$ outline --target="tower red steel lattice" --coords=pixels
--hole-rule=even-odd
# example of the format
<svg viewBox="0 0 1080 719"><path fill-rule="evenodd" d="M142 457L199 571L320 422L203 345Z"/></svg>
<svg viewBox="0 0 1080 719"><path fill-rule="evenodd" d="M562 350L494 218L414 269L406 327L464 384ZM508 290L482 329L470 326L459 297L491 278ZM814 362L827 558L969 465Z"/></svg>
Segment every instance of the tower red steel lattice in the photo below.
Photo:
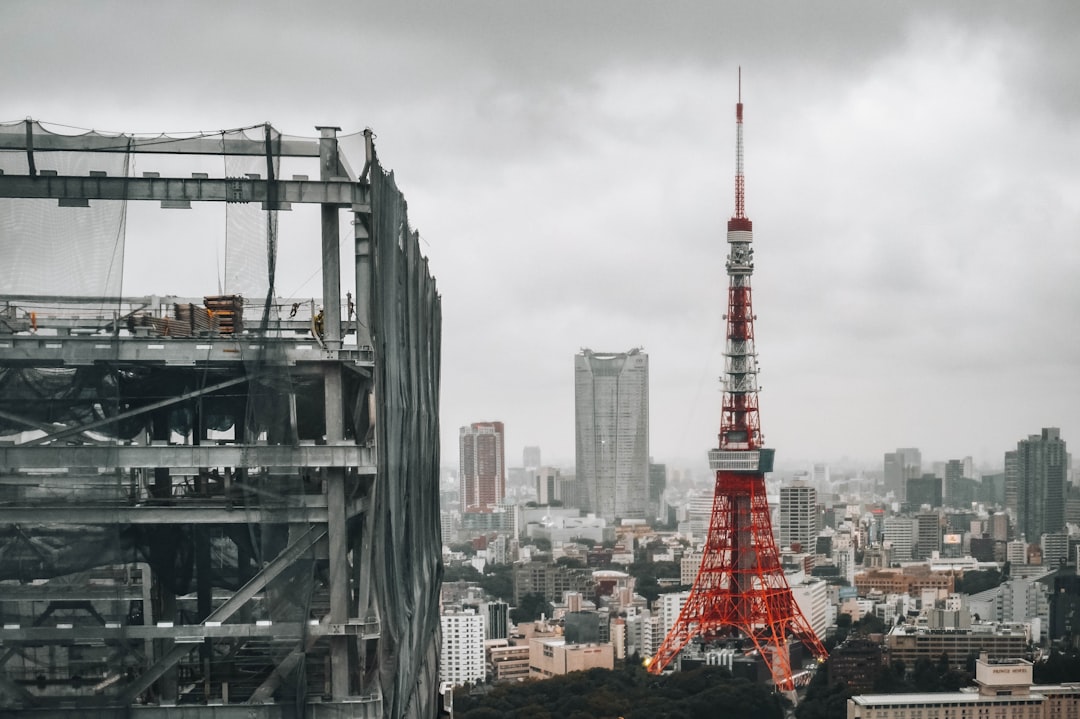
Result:
<svg viewBox="0 0 1080 719"><path fill-rule="evenodd" d="M789 691L796 687L788 649L790 640L799 639L816 659L824 659L826 651L796 603L780 563L779 553L773 536L764 478L772 469L774 450L764 448L758 408L758 372L750 280L753 270L752 223L745 213L745 187L743 169L743 110L740 79L739 101L736 106L737 136L735 196L735 213L728 223L727 239L729 250L726 265L729 281L726 334L724 390L718 448L709 452L710 468L716 472L713 506L702 561L688 598L675 623L649 665L649 671L658 675L697 636L707 641L741 637L747 651L756 649L767 663L778 690Z"/></svg>

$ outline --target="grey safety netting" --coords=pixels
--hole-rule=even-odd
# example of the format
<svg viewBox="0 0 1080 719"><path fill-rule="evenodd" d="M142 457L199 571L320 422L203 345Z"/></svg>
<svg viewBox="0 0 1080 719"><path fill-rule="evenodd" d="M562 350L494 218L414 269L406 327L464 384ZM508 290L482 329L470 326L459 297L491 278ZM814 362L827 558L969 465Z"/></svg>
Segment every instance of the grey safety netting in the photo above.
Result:
<svg viewBox="0 0 1080 719"><path fill-rule="evenodd" d="M18 268L18 272L6 271L0 273L0 294L77 295L99 298L119 297L122 287L126 207L125 200L95 200L86 207L58 207L56 200L29 198L0 198L0 240L5 266ZM130 158L127 153L53 152L38 149L32 153L35 174L87 176L92 172L103 172L111 176L126 176ZM28 174L31 155L23 151L0 151L0 170L7 174ZM26 136L28 123L0 124L0 134ZM55 135L36 122L29 121L31 132L40 138ZM112 137L120 148L126 145L128 138ZM92 131L83 137L107 137Z"/></svg>

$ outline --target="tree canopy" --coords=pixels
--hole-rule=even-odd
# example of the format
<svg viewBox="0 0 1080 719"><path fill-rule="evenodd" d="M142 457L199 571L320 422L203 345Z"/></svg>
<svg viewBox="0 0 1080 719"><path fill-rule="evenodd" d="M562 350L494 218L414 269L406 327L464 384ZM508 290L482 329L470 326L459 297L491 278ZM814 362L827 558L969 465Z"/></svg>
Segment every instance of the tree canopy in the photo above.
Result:
<svg viewBox="0 0 1080 719"><path fill-rule="evenodd" d="M647 674L640 665L628 664L624 669L614 670L595 669L540 681L501 685L482 695L458 689L454 697L455 715L465 719L492 719L496 717L574 719L711 719L718 716L718 707L730 707L736 716L747 719L782 719L787 702L767 686L734 678L723 668L709 667L657 677Z"/></svg>

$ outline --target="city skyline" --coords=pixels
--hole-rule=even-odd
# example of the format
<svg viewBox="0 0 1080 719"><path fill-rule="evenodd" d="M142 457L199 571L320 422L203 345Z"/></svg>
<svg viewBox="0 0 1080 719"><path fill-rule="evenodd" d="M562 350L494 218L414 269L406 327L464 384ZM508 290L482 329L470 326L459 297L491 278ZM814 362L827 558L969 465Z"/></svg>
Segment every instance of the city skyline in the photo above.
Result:
<svg viewBox="0 0 1080 719"><path fill-rule="evenodd" d="M651 453L657 461L694 462L703 469L719 428L723 338L723 227L729 217L734 150L730 135L737 66L742 66L746 111L748 212L755 219L757 340L761 361L763 432L779 466L847 458L874 467L895 447L919 447L927 461L969 456L997 466L1020 438L1052 425L1066 438L1080 435L1080 336L1070 330L1072 309L1080 305L1080 255L1073 240L1080 221L1079 50L1072 39L1080 13L1075 3L736 4L566 3L522 5L470 0L450 6L322 2L301 14L285 3L86 6L15 1L6 5L0 52L11 67L36 58L7 83L0 121L35 119L106 131L148 132L225 129L269 121L286 133L308 135L330 119L351 133L372 126L382 162L397 172L443 298L442 462L457 465L457 429L479 417L498 417L506 424L508 456L517 459L525 445L541 447L547 464L567 466L574 454L573 389L566 377L567 360L581 347L644 347L651 357ZM171 252L175 287L147 286L141 269L161 258L132 254L125 269L125 294L213 294L219 279L213 253ZM288 233L290 218L282 217L279 295L306 301L319 292L309 245ZM142 246L185 248L200 234L185 227L203 211L175 212L174 228ZM127 231L131 242L148 227L133 207ZM165 163L140 158L136 172L165 170Z"/></svg>

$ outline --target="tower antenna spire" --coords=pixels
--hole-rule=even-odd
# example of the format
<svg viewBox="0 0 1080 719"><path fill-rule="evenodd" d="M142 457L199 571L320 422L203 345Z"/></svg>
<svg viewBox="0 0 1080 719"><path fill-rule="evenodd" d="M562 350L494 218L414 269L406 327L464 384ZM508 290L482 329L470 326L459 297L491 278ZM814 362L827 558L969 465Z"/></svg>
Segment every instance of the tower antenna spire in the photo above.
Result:
<svg viewBox="0 0 1080 719"><path fill-rule="evenodd" d="M731 221L742 220L748 225L737 229L750 229L748 219L745 213L745 186L743 140L743 104L741 100L741 65L738 71L738 99L736 107L736 159L735 192L735 212ZM729 230L733 228L729 224Z"/></svg>

